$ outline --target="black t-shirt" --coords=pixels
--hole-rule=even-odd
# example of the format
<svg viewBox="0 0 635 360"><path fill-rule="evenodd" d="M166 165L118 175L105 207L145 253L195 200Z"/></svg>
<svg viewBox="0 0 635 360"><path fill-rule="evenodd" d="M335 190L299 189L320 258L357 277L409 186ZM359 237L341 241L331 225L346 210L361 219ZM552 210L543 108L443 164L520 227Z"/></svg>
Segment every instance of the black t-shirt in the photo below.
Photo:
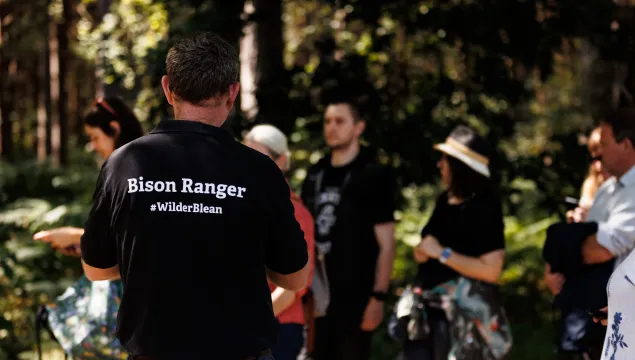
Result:
<svg viewBox="0 0 635 360"><path fill-rule="evenodd" d="M446 191L438 199L433 214L421 233L422 237L430 234L436 237L443 247L448 247L460 254L473 257L478 257L495 250L505 248L504 228L502 211L500 202L496 196L490 194L475 196L457 205L448 204L448 195ZM428 289L461 275L433 258L425 263L419 265L417 281L423 288Z"/></svg>
<svg viewBox="0 0 635 360"><path fill-rule="evenodd" d="M331 296L328 312L347 322L356 323L360 320L374 286L376 267L379 251L378 243L374 230L375 225L394 221L396 183L394 175L390 168L381 165L374 160L366 149L362 147L362 151L355 160L346 166L334 167L330 164L330 157L325 158L317 164L310 168L302 192L303 200L315 218L316 252L325 251L325 261Z"/></svg>
<svg viewBox="0 0 635 360"><path fill-rule="evenodd" d="M315 224L316 230L315 234L316 246L322 253L329 253L335 236L331 236L331 230L337 221L337 210L340 203L343 188L347 185L350 180L352 166L349 164L344 166L336 167L329 164L325 169L324 175L322 181L316 200L316 209Z"/></svg>
<svg viewBox="0 0 635 360"><path fill-rule="evenodd" d="M95 268L109 268L119 264L124 290L118 317L118 336L131 355L147 355L157 359L206 358L213 354L218 358L236 358L252 355L275 344L277 335L265 267L282 274L293 273L303 268L309 258L303 233L295 218L288 185L282 173L271 159L235 141L225 130L198 122L181 120L168 120L160 123L150 134L128 144L114 152L103 165L96 188L93 207L81 243L83 261Z"/></svg>

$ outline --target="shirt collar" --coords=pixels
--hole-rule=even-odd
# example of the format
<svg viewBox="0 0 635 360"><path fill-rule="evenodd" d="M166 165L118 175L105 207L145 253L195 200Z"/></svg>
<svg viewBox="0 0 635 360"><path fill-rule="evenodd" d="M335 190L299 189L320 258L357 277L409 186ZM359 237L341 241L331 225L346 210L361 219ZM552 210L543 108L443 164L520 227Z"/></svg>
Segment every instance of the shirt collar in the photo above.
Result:
<svg viewBox="0 0 635 360"><path fill-rule="evenodd" d="M617 178L617 183L621 185L622 186L630 186L631 184L635 184L635 166L633 166L624 174L618 180Z"/></svg>
<svg viewBox="0 0 635 360"><path fill-rule="evenodd" d="M195 133L216 137L219 140L232 141L235 139L226 130L220 127L209 125L198 121L184 120L162 120L157 125L150 133L188 132Z"/></svg>

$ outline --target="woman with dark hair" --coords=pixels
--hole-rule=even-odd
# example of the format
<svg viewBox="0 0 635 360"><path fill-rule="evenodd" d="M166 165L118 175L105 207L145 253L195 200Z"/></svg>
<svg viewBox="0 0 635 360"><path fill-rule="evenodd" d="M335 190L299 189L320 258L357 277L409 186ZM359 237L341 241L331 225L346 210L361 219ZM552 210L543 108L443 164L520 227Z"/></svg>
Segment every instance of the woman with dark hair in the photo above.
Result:
<svg viewBox="0 0 635 360"><path fill-rule="evenodd" d="M83 274L79 280L68 289L51 304L44 305L37 316L38 324L44 323L44 328L49 328L66 353L76 358L93 358L126 359L127 354L122 345L116 337L116 319L123 291L122 280L105 281L92 283ZM90 148L105 160L118 148L142 136L142 126L132 111L121 99L114 97L98 98L84 117L83 121L85 131L90 140ZM54 248L67 255L81 256L80 241L84 229L73 227L62 227L36 233L33 239L49 243Z"/></svg>
<svg viewBox="0 0 635 360"><path fill-rule="evenodd" d="M106 159L118 148L142 136L143 132L141 125L134 113L120 98L114 97L96 99L93 105L83 119L84 129L90 140L91 150L99 154L101 158ZM34 235L34 239L50 243L51 246L68 255L78 255L80 239L84 229L72 227L63 227L39 232Z"/></svg>
<svg viewBox="0 0 635 360"><path fill-rule="evenodd" d="M443 184L446 189L439 197L432 215L421 233L422 240L414 252L415 259L419 264L415 285L424 291L442 287L459 278L466 278L479 283L492 284L497 281L503 268L505 243L503 218L501 204L492 181L489 166L491 150L486 140L467 127L459 125L442 144L435 145L435 149L441 152L442 156L438 163ZM401 359L413 360L447 359L450 349L449 332L450 326L446 314L442 309L427 306L426 311L430 333L425 339L406 341ZM493 308L498 304L484 304Z"/></svg>

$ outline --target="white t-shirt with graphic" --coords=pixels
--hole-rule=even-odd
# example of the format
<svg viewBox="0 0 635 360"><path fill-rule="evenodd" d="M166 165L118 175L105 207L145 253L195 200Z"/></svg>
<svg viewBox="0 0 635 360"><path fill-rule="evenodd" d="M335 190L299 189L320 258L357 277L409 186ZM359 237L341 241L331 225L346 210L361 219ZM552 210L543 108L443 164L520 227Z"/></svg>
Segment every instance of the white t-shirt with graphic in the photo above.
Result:
<svg viewBox="0 0 635 360"><path fill-rule="evenodd" d="M608 326L601 360L631 360L635 359L635 252L631 252L612 274L607 286L608 302Z"/></svg>

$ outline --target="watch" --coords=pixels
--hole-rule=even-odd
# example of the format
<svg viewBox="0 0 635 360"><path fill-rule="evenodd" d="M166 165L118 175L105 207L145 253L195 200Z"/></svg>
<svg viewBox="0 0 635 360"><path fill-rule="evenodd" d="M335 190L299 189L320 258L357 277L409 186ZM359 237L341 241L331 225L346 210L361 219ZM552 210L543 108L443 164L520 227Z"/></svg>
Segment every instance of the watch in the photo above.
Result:
<svg viewBox="0 0 635 360"><path fill-rule="evenodd" d="M451 249L446 247L447 248L444 248L438 260L439 260L440 263L445 264L452 253L452 251Z"/></svg>
<svg viewBox="0 0 635 360"><path fill-rule="evenodd" d="M377 291L372 291L371 294L371 296L380 301L384 301L386 300L388 295L387 292Z"/></svg>

